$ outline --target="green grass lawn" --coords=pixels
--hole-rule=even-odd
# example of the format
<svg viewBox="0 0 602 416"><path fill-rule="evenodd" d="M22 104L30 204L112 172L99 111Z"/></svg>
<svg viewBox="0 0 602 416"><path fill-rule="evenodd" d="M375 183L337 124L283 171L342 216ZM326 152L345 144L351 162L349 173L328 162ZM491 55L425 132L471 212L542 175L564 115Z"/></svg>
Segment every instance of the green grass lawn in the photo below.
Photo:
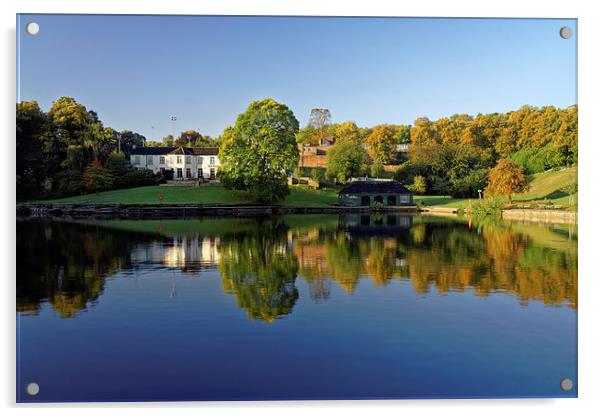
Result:
<svg viewBox="0 0 602 416"><path fill-rule="evenodd" d="M195 187L183 187L151 186L112 191L38 202L58 204L210 204L249 204L255 202L252 196L246 191L226 190L222 185ZM513 195L513 200L519 205L523 203L535 206L541 203L547 203L573 210L577 210L577 193L572 198L562 190L565 186L577 182L577 167L536 174L529 177L529 189L526 193ZM285 200L280 203L284 206L307 207L323 207L338 204L337 189L331 187L317 190L304 186L290 187L290 193ZM421 196L417 195L413 197L416 204L431 207L466 208L472 199L460 199L447 196ZM158 196L164 196L162 202Z"/></svg>
<svg viewBox="0 0 602 416"><path fill-rule="evenodd" d="M195 187L162 186L152 186L118 190L44 201L35 201L41 203L64 204L200 204L249 204L255 202L252 196L245 191L227 190L221 185ZM290 188L290 195L280 204L285 206L306 207L322 207L336 204L338 200L337 190L333 188L328 188L317 190L306 187L296 186ZM163 195L163 200L158 199Z"/></svg>
<svg viewBox="0 0 602 416"><path fill-rule="evenodd" d="M468 206L470 199L454 198L447 196L418 195L414 195L414 203L420 206L434 207L457 208L465 208Z"/></svg>
<svg viewBox="0 0 602 416"><path fill-rule="evenodd" d="M571 184L577 183L577 167L572 167L557 171L545 172L532 175L529 178L529 190L525 193L512 196L516 201L533 202L551 202L555 205L561 205L569 209L577 210L577 192L572 197L565 192L563 188Z"/></svg>
<svg viewBox="0 0 602 416"><path fill-rule="evenodd" d="M512 198L515 203L520 206L522 203L535 206L539 204L543 204L550 203L556 206L561 206L572 211L577 209L577 192L571 197L562 189L566 186L577 182L577 167L572 167L561 170L540 173L529 176L529 190L521 194L514 194ZM416 204L431 207L467 208L471 199L463 199L453 198L449 196L421 196L417 195L413 197ZM471 200L476 202L477 198Z"/></svg>

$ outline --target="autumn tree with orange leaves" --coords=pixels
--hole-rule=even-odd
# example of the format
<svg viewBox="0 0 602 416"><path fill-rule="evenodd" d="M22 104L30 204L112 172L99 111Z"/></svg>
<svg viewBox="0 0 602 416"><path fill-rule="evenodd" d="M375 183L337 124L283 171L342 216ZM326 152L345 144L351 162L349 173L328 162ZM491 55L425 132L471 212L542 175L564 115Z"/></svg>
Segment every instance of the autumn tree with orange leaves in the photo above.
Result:
<svg viewBox="0 0 602 416"><path fill-rule="evenodd" d="M488 172L488 184L485 190L485 194L502 195L507 195L509 199L510 203L512 203L512 194L525 192L528 188L528 182L524 174L523 168L520 166L507 159L500 159L494 167Z"/></svg>

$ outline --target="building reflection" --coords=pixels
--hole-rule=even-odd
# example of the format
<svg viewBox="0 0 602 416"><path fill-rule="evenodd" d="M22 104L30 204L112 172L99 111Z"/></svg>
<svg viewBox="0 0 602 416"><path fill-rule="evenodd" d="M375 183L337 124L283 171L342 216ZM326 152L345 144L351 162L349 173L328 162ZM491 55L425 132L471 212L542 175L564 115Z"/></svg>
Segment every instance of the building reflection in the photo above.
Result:
<svg viewBox="0 0 602 416"><path fill-rule="evenodd" d="M131 259L133 264L160 264L166 267L174 268L178 268L184 272L191 275L200 271L204 268L216 267L220 259L220 254L219 250L220 236L185 235L168 237L167 236L166 241L156 242L149 244L139 245L132 250Z"/></svg>

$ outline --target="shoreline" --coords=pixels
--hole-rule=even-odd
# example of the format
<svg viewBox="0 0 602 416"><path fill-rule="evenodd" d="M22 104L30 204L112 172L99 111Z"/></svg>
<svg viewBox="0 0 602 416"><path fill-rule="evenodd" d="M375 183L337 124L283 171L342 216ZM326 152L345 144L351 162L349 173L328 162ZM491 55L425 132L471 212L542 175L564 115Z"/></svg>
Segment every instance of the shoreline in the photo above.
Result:
<svg viewBox="0 0 602 416"><path fill-rule="evenodd" d="M272 204L251 204L235 205L213 204L204 205L186 204L22 204L30 211L28 216L36 218L53 218L68 217L76 219L86 218L93 219L167 219L213 217L247 217L269 215L298 214L330 214L373 213L377 212L385 213L420 214L456 217L461 209L457 208L441 207L428 207L413 205L389 207L383 207L380 211L375 211L369 207L329 206L317 207L295 207ZM570 211L546 210L507 209L500 212L498 216L502 219L544 223L573 224L578 224L578 212Z"/></svg>
<svg viewBox="0 0 602 416"><path fill-rule="evenodd" d="M223 205L219 204L211 205L177 204L22 204L30 210L30 217L56 217L89 218L157 219L188 218L222 216L245 216L295 214L330 214L353 213L368 213L375 211L369 207L351 207L339 206L317 207L293 207L267 204L263 205ZM421 210L415 205L407 206L385 207L379 212L396 213L417 213Z"/></svg>

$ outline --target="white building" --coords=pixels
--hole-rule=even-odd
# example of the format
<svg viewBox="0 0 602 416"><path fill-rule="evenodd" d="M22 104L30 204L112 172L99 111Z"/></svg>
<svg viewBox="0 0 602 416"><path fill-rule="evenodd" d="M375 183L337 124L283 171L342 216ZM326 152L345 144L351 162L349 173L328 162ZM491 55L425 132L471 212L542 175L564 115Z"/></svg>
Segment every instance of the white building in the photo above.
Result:
<svg viewBox="0 0 602 416"><path fill-rule="evenodd" d="M130 161L134 168L139 169L149 169L156 173L163 172L167 177L171 176L166 171L172 171L174 180L199 179L199 178L210 179L215 179L220 165L218 157L219 148L215 147L142 147L132 150L130 157Z"/></svg>

